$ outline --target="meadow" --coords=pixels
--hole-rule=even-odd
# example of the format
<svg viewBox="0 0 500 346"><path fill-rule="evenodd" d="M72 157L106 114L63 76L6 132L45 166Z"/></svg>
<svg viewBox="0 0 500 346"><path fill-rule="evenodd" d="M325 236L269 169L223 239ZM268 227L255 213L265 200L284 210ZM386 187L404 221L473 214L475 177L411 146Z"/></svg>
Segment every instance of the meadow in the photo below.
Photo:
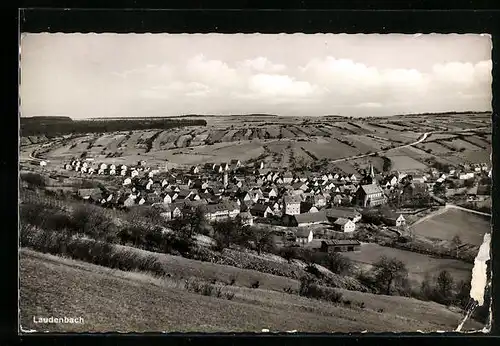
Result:
<svg viewBox="0 0 500 346"><path fill-rule="evenodd" d="M454 236L459 236L463 243L478 245L482 244L484 234L491 231L491 219L482 216L460 210L450 208L444 212L421 222L412 227L415 234L430 238L446 240L451 240Z"/></svg>
<svg viewBox="0 0 500 346"><path fill-rule="evenodd" d="M22 249L20 263L20 320L23 330L62 332L162 332L259 332L268 328L271 332L284 331L313 332L360 332L366 330L371 332L434 331L438 330L453 331L460 322L462 315L436 303L419 301L411 298L383 296L340 290L349 303L337 304L320 301L282 292L233 286L223 286L222 290L234 292L234 296L231 300L197 294L187 291L182 283L167 277L155 277L148 273L128 272L113 270L95 265ZM33 324L33 316L82 316L85 324L53 324L42 326ZM469 320L464 329L480 329L480 324Z"/></svg>

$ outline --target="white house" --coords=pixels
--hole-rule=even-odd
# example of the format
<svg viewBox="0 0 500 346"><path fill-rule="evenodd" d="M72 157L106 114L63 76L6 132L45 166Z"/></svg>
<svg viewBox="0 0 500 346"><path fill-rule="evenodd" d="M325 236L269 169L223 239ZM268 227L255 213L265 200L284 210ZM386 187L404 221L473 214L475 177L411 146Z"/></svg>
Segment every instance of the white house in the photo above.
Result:
<svg viewBox="0 0 500 346"><path fill-rule="evenodd" d="M313 239L314 238L313 231L309 229L301 229L297 231L296 236L296 242L300 244L306 244L310 243Z"/></svg>
<svg viewBox="0 0 500 346"><path fill-rule="evenodd" d="M99 166L100 170L106 170L107 168L107 164L103 163Z"/></svg>
<svg viewBox="0 0 500 346"><path fill-rule="evenodd" d="M354 232L355 228L355 223L348 219L340 218L338 218L333 224L334 228L338 231L340 231L346 233Z"/></svg>
<svg viewBox="0 0 500 346"><path fill-rule="evenodd" d="M129 185L133 182L132 181L131 178L125 178L123 182L123 184L124 186Z"/></svg>

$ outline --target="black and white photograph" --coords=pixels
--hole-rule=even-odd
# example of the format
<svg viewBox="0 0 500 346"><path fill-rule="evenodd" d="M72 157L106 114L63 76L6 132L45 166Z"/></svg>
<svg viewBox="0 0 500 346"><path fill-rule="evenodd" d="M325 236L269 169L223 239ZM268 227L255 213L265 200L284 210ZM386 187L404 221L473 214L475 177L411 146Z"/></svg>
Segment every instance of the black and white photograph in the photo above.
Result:
<svg viewBox="0 0 500 346"><path fill-rule="evenodd" d="M99 333L110 332L135 333L272 333L491 332L491 274L490 253L492 202L492 42L489 34L288 34L48 33L20 33L19 57L19 333Z"/></svg>

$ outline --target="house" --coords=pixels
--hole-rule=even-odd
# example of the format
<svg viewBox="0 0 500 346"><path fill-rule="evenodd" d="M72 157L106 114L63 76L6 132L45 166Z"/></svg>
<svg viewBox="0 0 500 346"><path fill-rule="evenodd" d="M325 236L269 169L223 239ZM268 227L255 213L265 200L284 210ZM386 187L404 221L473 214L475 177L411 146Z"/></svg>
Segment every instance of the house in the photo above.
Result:
<svg viewBox="0 0 500 346"><path fill-rule="evenodd" d="M341 205L342 201L342 196L340 194L336 194L333 198L332 200L332 204L336 206L337 206Z"/></svg>
<svg viewBox="0 0 500 346"><path fill-rule="evenodd" d="M132 182L131 178L128 178L124 179L124 180L122 185L125 186L130 185Z"/></svg>
<svg viewBox="0 0 500 346"><path fill-rule="evenodd" d="M72 170L73 166L69 164L65 164L64 166L66 170Z"/></svg>
<svg viewBox="0 0 500 346"><path fill-rule="evenodd" d="M333 222L333 226L336 231L347 233L353 232L355 229L355 223L348 219L343 218L339 218Z"/></svg>
<svg viewBox="0 0 500 346"><path fill-rule="evenodd" d="M163 194L161 196L163 200L163 204L171 204L173 201L173 199L171 195L167 193Z"/></svg>
<svg viewBox="0 0 500 346"><path fill-rule="evenodd" d="M284 214L291 215L295 215L300 214L300 206L302 199L298 196L285 196L283 199L284 210Z"/></svg>
<svg viewBox="0 0 500 346"><path fill-rule="evenodd" d="M284 214L282 218L282 225L290 227L303 227L318 224L327 223L328 221L324 212L320 211L315 213L308 213L293 215Z"/></svg>
<svg viewBox="0 0 500 346"><path fill-rule="evenodd" d="M390 226L394 226L399 227L403 226L407 223L403 215L390 210L383 210L382 213L382 221L386 224Z"/></svg>
<svg viewBox="0 0 500 346"><path fill-rule="evenodd" d="M135 205L135 197L134 199L133 195L130 195L124 199L122 204L123 204L124 207L130 207L134 205Z"/></svg>
<svg viewBox="0 0 500 346"><path fill-rule="evenodd" d="M149 204L162 203L163 201L163 199L158 195L154 193L148 193L146 196L146 202Z"/></svg>
<svg viewBox="0 0 500 346"><path fill-rule="evenodd" d="M216 164L214 163L207 163L204 165L204 169L207 170L214 170L216 166Z"/></svg>
<svg viewBox="0 0 500 346"><path fill-rule="evenodd" d="M292 183L293 179L293 176L291 172L290 171L286 171L288 172L285 172L282 179L284 184L288 184Z"/></svg>
<svg viewBox="0 0 500 346"><path fill-rule="evenodd" d="M365 185L361 185L358 189L356 193L356 204L363 207L372 207L385 204L387 202L387 198L381 188L375 183L373 184Z"/></svg>
<svg viewBox="0 0 500 346"><path fill-rule="evenodd" d="M247 211L248 212L241 212L239 215L240 221L241 219L241 224L245 226L252 226L253 224L253 217L251 213Z"/></svg>
<svg viewBox="0 0 500 346"><path fill-rule="evenodd" d="M240 208L237 203L230 201L224 201L217 204L207 204L202 207L205 212L205 216L208 220L213 221L221 220L229 218L235 218L240 212Z"/></svg>
<svg viewBox="0 0 500 346"><path fill-rule="evenodd" d="M356 240L323 240L321 243L320 251L325 252L340 252L357 251L361 251L361 243Z"/></svg>
<svg viewBox="0 0 500 346"><path fill-rule="evenodd" d="M191 167L191 173L196 174L198 174L200 172L200 168L198 166L195 166Z"/></svg>
<svg viewBox="0 0 500 346"><path fill-rule="evenodd" d="M273 213L270 207L266 205L258 203L256 203L250 208L250 212L252 216L264 217L268 217L268 215L272 215Z"/></svg>
<svg viewBox="0 0 500 346"><path fill-rule="evenodd" d="M337 207L333 208L325 209L324 210L328 219L332 222L340 218L349 220L355 223L361 220L362 216L356 209L347 207Z"/></svg>
<svg viewBox="0 0 500 346"><path fill-rule="evenodd" d="M306 213L313 213L318 212L318 209L309 202L302 201L300 207L300 212L301 214Z"/></svg>
<svg viewBox="0 0 500 346"><path fill-rule="evenodd" d="M296 242L300 244L306 244L310 243L313 239L314 235L313 236L313 231L309 229L301 229L297 231L296 236Z"/></svg>
<svg viewBox="0 0 500 346"><path fill-rule="evenodd" d="M323 195L317 194L306 199L314 206L320 208L325 206L326 204L326 199Z"/></svg>
<svg viewBox="0 0 500 346"><path fill-rule="evenodd" d="M241 163L240 160L236 159L232 159L230 162L231 169L235 170L236 169L240 167L241 167Z"/></svg>

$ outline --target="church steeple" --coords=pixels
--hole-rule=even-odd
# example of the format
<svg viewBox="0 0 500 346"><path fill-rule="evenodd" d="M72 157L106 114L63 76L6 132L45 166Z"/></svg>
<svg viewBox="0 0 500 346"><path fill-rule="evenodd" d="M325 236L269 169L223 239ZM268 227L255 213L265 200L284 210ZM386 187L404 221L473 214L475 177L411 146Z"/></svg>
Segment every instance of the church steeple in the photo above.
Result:
<svg viewBox="0 0 500 346"><path fill-rule="evenodd" d="M375 178L374 169L372 163L370 163L370 167L369 176L373 179Z"/></svg>

